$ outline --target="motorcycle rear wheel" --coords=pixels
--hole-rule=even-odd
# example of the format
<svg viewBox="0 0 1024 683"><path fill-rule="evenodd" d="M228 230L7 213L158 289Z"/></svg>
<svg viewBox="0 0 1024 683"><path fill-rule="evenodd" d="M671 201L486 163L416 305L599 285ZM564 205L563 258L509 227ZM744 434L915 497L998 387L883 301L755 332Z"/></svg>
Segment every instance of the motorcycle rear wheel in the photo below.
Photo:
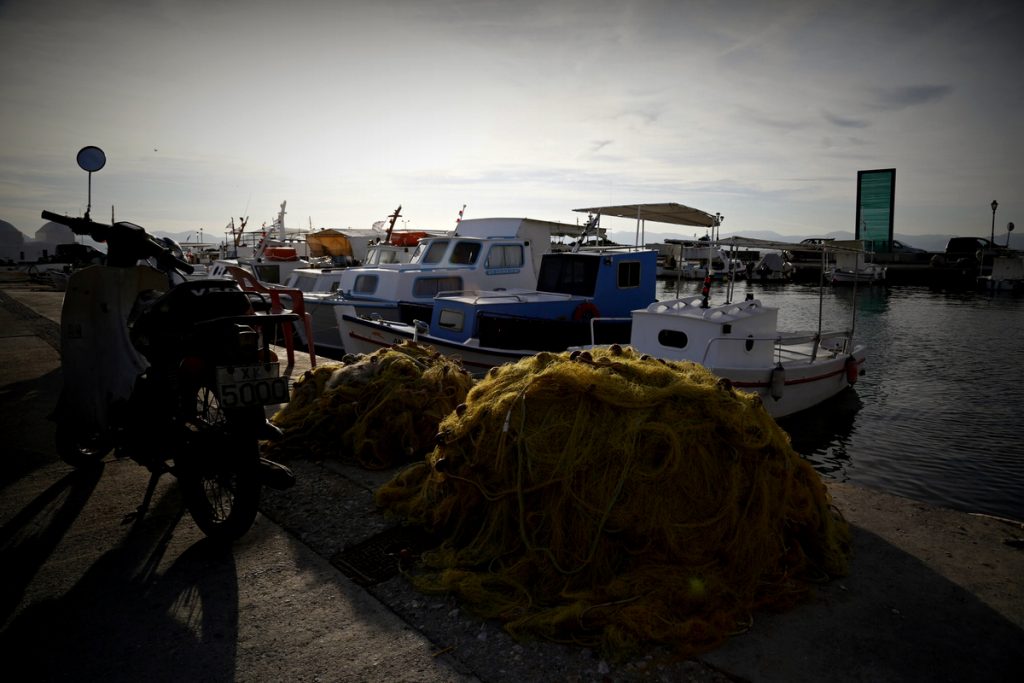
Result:
<svg viewBox="0 0 1024 683"><path fill-rule="evenodd" d="M196 525L210 538L226 542L237 540L250 529L258 512L262 483L259 474L259 446L256 438L228 431L228 417L221 408L214 391L209 386L202 386L196 391L194 424L199 452L191 454L187 461L177 468L179 483L185 503Z"/></svg>

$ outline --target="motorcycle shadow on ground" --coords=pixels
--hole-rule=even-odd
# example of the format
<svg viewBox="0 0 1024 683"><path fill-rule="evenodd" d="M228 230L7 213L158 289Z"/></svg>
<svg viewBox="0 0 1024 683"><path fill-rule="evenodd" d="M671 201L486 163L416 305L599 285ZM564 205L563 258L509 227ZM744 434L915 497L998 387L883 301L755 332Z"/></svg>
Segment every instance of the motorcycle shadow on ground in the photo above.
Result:
<svg viewBox="0 0 1024 683"><path fill-rule="evenodd" d="M27 587L39 570L50 558L53 552L79 515L91 496L103 472L103 466L91 469L72 471L45 490L0 529L0 566L4 567L5 579L0 584L0 623L6 622L19 603Z"/></svg>
<svg viewBox="0 0 1024 683"><path fill-rule="evenodd" d="M188 680L233 681L238 630L238 584L232 550L203 538L186 548L164 572L159 571L172 538L185 513L176 485L162 488L146 515L138 518L121 542L90 565L70 590L59 597L42 600L25 608L0 635L0 654L9 662L17 662L27 678L38 680ZM66 517L74 517L76 496L68 495L68 503L54 518L46 535L59 540ZM13 550L22 553L29 548L36 564L45 561L52 545L32 550L23 543ZM54 497L50 490L31 506L38 510L44 496Z"/></svg>

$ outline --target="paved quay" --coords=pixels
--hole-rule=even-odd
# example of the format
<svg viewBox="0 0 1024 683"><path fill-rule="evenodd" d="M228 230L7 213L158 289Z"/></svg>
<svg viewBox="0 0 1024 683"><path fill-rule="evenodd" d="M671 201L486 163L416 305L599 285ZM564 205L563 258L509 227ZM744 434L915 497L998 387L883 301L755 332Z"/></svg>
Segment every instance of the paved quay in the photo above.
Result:
<svg viewBox="0 0 1024 683"><path fill-rule="evenodd" d="M123 518L140 503L148 475L141 466L108 457L99 473L76 472L56 458L50 414L61 384L56 334L61 293L0 276L0 400L5 468L0 475L0 560L5 576L0 594L0 649L15 680L135 681L144 680L265 681L643 681L1018 681L1024 668L1024 524L947 510L851 485L829 483L833 499L852 526L854 555L849 575L819 587L806 603L781 614L755 614L752 628L696 660L676 663L658 654L615 665L583 649L543 643L515 643L495 624L476 620L452 600L417 595L400 575L377 584L356 583L332 562L341 550L378 534L389 525L372 506L372 488L392 474L295 462L300 481L293 490L270 494L253 530L228 552L210 546L183 511L173 482L165 476L147 516L129 525ZM308 356L296 352L295 375L308 368Z"/></svg>

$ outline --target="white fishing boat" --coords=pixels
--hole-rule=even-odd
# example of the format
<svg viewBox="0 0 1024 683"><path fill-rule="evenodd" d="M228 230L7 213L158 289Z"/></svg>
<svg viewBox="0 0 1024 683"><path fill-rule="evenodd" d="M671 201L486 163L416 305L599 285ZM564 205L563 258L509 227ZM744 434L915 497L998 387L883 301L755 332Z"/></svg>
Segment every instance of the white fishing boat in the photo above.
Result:
<svg viewBox="0 0 1024 683"><path fill-rule="evenodd" d="M886 267L872 261L872 253L865 251L863 240L833 240L828 244L833 248L835 261L826 271L826 279L834 285L838 285L858 283L871 285L883 283L886 278Z"/></svg>
<svg viewBox="0 0 1024 683"><path fill-rule="evenodd" d="M233 218L226 228L228 235L221 247L221 255L208 265L208 277L225 277L229 267L235 266L250 272L262 283L281 285L287 281L293 270L310 266L304 231L290 232L285 228L286 201L282 201L279 212L272 225L257 232L245 232L247 219L242 219L240 226L236 228Z"/></svg>
<svg viewBox="0 0 1024 683"><path fill-rule="evenodd" d="M638 351L669 360L686 360L701 364L739 389L759 394L770 415L781 417L812 407L854 384L862 370L867 346L853 342L853 330L784 332L778 329L778 310L752 298L738 303L709 304L701 294L665 301L658 301L641 310L633 311L630 345Z"/></svg>
<svg viewBox="0 0 1024 683"><path fill-rule="evenodd" d="M734 287L729 283L724 303L714 304L710 301L710 287L706 285L701 294L655 302L631 313L630 345L638 351L663 359L696 362L729 381L738 389L758 393L771 416L783 417L812 407L853 385L862 372L867 353L867 346L854 340L855 312L847 329L823 330L820 310L817 330L783 331L778 328L778 309L764 305L751 294L742 302L732 303ZM770 241L733 237L716 241L723 250L785 250L797 245ZM860 245L843 246L831 243L814 248L842 253L856 250ZM643 216L643 205L635 205L634 210ZM599 330L602 320L595 320L594 329ZM600 212L600 207L589 211Z"/></svg>

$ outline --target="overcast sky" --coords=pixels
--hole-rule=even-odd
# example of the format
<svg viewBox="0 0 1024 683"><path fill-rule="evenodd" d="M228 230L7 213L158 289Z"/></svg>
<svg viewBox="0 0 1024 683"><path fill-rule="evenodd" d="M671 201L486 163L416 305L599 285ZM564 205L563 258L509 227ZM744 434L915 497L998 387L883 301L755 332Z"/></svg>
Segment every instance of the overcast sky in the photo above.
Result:
<svg viewBox="0 0 1024 683"><path fill-rule="evenodd" d="M1023 5L1003 0L810 2L564 0L0 0L0 83L3 93L0 157L0 216L31 236L40 225L42 208L79 215L86 209L87 176L74 163L83 145L98 145L107 152L107 167L93 176L93 218L118 217L161 231L203 230L221 235L231 217L250 216L250 227L270 221L286 199L288 227L366 227L403 205L403 227L450 229L464 203L467 218L514 215L576 223L575 208L608 204L673 201L725 215L722 234L750 229L802 235L854 229L857 170L896 168L895 231L904 234L989 235L992 199L998 199L997 234L1010 220L1024 221L1024 92Z"/></svg>

